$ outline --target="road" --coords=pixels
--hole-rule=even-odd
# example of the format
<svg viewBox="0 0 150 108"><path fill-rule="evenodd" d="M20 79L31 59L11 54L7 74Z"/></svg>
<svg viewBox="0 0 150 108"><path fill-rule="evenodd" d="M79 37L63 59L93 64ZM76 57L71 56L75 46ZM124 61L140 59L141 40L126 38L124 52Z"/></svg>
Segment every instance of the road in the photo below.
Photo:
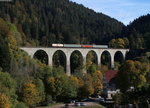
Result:
<svg viewBox="0 0 150 108"><path fill-rule="evenodd" d="M83 102L86 103L86 106L100 106L100 104L93 102ZM59 104L61 105L57 105L50 108L64 108L65 106L65 104ZM74 103L68 105L71 106L68 108L74 108Z"/></svg>

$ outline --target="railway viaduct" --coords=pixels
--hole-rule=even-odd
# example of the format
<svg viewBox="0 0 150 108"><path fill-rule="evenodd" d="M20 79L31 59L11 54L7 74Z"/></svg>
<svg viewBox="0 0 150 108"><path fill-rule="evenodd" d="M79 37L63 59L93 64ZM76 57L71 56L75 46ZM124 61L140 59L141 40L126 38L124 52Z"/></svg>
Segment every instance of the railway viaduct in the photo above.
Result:
<svg viewBox="0 0 150 108"><path fill-rule="evenodd" d="M118 52L122 55L122 59L125 60L126 58L126 56L129 51L129 49L115 49L107 48L105 49L101 48L103 49L99 48L73 48L57 47L50 47L46 48L42 47L23 47L19 48L21 49L29 54L30 57L31 55L31 58L34 58L36 52L40 51L44 51L47 54L48 58L48 65L52 66L53 60L53 55L58 51L60 51L64 53L66 60L66 71L67 75L71 75L71 72L70 59L73 52L77 51L82 55L83 61L83 65L87 64L86 63L86 59L87 55L90 51L92 51L96 54L98 63L98 66L101 66L101 57L104 52L106 52L110 55L111 67L112 68L114 68L114 58L116 53Z"/></svg>

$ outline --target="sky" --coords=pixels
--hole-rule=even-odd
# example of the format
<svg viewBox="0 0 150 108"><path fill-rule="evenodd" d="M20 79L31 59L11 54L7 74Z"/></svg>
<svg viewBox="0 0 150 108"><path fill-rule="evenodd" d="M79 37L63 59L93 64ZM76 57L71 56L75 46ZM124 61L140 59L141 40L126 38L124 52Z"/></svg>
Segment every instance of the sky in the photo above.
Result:
<svg viewBox="0 0 150 108"><path fill-rule="evenodd" d="M127 25L135 19L139 17L140 16L145 15L149 13L150 13L150 0L70 0L79 4L83 4L84 6L94 10L97 12L99 12L107 15L120 21L126 25Z"/></svg>

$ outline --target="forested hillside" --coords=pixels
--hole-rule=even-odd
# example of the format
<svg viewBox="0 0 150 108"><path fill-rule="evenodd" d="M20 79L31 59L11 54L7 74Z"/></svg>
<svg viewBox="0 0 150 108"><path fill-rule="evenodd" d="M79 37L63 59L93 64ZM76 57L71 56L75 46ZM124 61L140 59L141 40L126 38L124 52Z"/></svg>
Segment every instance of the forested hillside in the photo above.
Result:
<svg viewBox="0 0 150 108"><path fill-rule="evenodd" d="M78 99L87 97L95 93L98 93L102 88L102 73L98 70L94 69L94 71L91 71L89 66L89 74L84 74L78 71L75 76L67 76L62 66L55 67L51 68L50 66L43 64L39 61L35 59L31 59L25 52L19 49L19 48L23 41L20 37L21 37L21 35L18 31L14 24L7 22L0 18L0 73L0 108L34 108L37 106L43 105L47 105L51 104L55 102L62 102L71 99L79 98Z"/></svg>
<svg viewBox="0 0 150 108"><path fill-rule="evenodd" d="M120 35L124 26L124 25L116 20L105 15L101 13L97 13L92 10L86 8L81 5L71 2L68 0L45 0L43 3L43 0L13 0L13 2L9 3L0 2L0 17L7 21L8 21L16 25L18 30L21 34L21 36L23 40L23 46L39 46L37 45L46 46L50 46L51 43L82 43L89 44L87 43L94 44L92 43L99 44L107 44L107 43L112 37L116 37Z"/></svg>
<svg viewBox="0 0 150 108"><path fill-rule="evenodd" d="M124 31L125 34L128 38L130 42L130 48L139 49L144 49L142 48L146 49L150 49L150 43L149 45L150 41L150 14L146 14L148 15L142 16L138 18L128 25L126 31Z"/></svg>

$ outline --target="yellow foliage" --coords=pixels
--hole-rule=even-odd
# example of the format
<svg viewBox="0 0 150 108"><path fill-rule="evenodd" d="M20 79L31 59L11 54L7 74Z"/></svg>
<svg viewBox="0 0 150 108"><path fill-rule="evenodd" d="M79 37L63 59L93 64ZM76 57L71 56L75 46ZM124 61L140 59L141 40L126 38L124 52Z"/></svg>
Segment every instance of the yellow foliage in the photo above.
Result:
<svg viewBox="0 0 150 108"><path fill-rule="evenodd" d="M88 86L88 88L87 88L89 92L89 96L91 96L94 92L94 88L92 86Z"/></svg>
<svg viewBox="0 0 150 108"><path fill-rule="evenodd" d="M91 65L93 64L93 60L95 59L94 53L95 54L94 52L90 51L87 55L87 60L86 64L87 68Z"/></svg>
<svg viewBox="0 0 150 108"><path fill-rule="evenodd" d="M23 100L26 104L30 106L35 104L39 102L40 101L39 94L37 90L35 85L31 83L26 83L28 84L25 84L22 91L23 92L22 96L23 94Z"/></svg>
<svg viewBox="0 0 150 108"><path fill-rule="evenodd" d="M84 85L84 81L80 78L78 79L79 81L79 87L80 87Z"/></svg>
<svg viewBox="0 0 150 108"><path fill-rule="evenodd" d="M5 21L1 18L0 19L0 34L5 35L3 36L7 36L7 34L9 31L9 29Z"/></svg>
<svg viewBox="0 0 150 108"><path fill-rule="evenodd" d="M17 45L17 41L14 36L15 35L11 32L9 32L8 35L8 41L10 45L12 45L16 46Z"/></svg>
<svg viewBox="0 0 150 108"><path fill-rule="evenodd" d="M48 80L48 82L52 83L50 82L54 83L55 82L55 78L53 77L49 77Z"/></svg>
<svg viewBox="0 0 150 108"><path fill-rule="evenodd" d="M125 41L122 39L120 38L116 40L119 48L124 48L125 44Z"/></svg>
<svg viewBox="0 0 150 108"><path fill-rule="evenodd" d="M89 96L93 94L94 92L93 83L92 85L93 80L91 75L89 74L85 74L83 78L84 84L83 86L84 90L83 92L86 92L84 94L85 96Z"/></svg>
<svg viewBox="0 0 150 108"><path fill-rule="evenodd" d="M123 48L127 47L129 43L128 44L128 39L124 38L119 38L117 39L112 39L109 43L110 47L117 48Z"/></svg>
<svg viewBox="0 0 150 108"><path fill-rule="evenodd" d="M70 79L74 81L79 85L79 79L77 77L71 76L70 75Z"/></svg>
<svg viewBox="0 0 150 108"><path fill-rule="evenodd" d="M49 77L47 81L48 81L48 86L50 87L47 87L51 90L50 91L54 93L56 90L55 85L55 81L56 81L54 77Z"/></svg>
<svg viewBox="0 0 150 108"><path fill-rule="evenodd" d="M102 72L98 71L97 72L93 74L93 82L94 92L98 92L99 91L103 88L102 81Z"/></svg>
<svg viewBox="0 0 150 108"><path fill-rule="evenodd" d="M4 94L2 93L0 93L0 108L10 108L10 105L8 97Z"/></svg>
<svg viewBox="0 0 150 108"><path fill-rule="evenodd" d="M119 73L118 71L117 80L117 82L118 88L119 86L122 91L126 91L128 89L132 86L136 88L137 87L142 87L146 82L146 78L145 76L149 69L148 66L138 61L128 60L127 60L123 66L122 64L122 68L121 66Z"/></svg>

